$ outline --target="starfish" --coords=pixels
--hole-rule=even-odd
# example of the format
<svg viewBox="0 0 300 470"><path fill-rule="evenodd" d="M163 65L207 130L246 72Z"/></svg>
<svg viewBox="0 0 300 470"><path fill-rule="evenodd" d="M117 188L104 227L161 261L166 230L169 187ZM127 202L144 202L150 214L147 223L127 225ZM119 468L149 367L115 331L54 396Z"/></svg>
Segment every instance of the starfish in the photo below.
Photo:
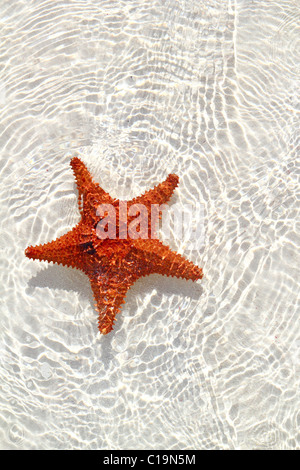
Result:
<svg viewBox="0 0 300 470"><path fill-rule="evenodd" d="M202 278L202 269L175 252L158 240L156 231L153 227L156 220L150 208L159 206L168 202L178 184L178 177L171 173L166 180L144 194L129 201L121 201L113 198L95 182L85 165L78 157L73 157L70 163L74 173L78 191L78 204L81 218L78 224L68 232L55 240L38 246L30 246L25 250L25 254L28 258L60 264L81 270L89 277L93 294L96 301L95 305L99 315L98 320L99 331L103 334L107 334L112 330L116 314L119 312L128 290L138 278L155 273L195 281ZM140 214L138 218L133 215Z"/></svg>

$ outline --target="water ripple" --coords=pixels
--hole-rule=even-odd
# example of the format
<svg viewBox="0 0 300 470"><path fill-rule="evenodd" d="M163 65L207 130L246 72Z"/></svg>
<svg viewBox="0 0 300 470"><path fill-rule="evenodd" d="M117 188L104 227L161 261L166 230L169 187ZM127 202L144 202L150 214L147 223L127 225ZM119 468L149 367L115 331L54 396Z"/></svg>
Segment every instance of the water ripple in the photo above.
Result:
<svg viewBox="0 0 300 470"><path fill-rule="evenodd" d="M1 253L1 420L0 448L19 449L150 449L287 449L296 448L299 424L299 170L298 157L299 122L299 13L293 0L274 1L190 0L56 2L47 0L19 3L17 10L9 0L0 2L0 21L3 40L0 47L0 104L1 184L0 195ZM79 220L76 191L69 161L76 153L85 161L100 184L115 197L127 199L136 196L174 172L181 178L172 202L180 205L202 203L203 219L204 238L201 248L193 250L172 231L168 244L202 266L205 275L200 285L158 276L142 279L130 290L113 334L101 338L97 333L97 321L88 279L76 270L29 261L24 255L26 245L46 242L64 233Z"/></svg>

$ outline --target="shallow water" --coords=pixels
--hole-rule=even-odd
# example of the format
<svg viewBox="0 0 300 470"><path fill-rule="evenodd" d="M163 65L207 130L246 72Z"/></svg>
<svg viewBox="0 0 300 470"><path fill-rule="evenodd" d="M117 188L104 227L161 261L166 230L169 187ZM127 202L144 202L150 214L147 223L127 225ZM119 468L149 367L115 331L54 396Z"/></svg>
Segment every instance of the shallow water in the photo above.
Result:
<svg viewBox="0 0 300 470"><path fill-rule="evenodd" d="M299 4L293 0L267 1L236 0L102 1L97 0L64 2L29 0L17 3L0 1L2 41L0 48L1 236L1 291L0 442L3 449L145 449L299 449L299 362L300 358L299 313L299 96ZM128 198L138 195L164 179L169 172L179 174L180 182L173 200L181 205L202 203L204 236L200 249L194 250L174 237L167 243L203 268L205 277L197 283L156 276L138 281L130 291L113 332L106 337L97 334L97 318L88 279L78 271L26 259L23 252L27 245L47 242L63 234L79 220L76 189L69 162L76 153L87 163L97 181L115 197Z"/></svg>

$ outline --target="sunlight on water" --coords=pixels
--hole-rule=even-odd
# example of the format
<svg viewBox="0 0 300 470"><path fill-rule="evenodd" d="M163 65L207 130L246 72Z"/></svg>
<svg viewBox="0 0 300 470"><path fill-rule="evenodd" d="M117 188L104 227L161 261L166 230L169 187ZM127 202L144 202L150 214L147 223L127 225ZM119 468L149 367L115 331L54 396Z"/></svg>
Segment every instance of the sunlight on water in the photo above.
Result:
<svg viewBox="0 0 300 470"><path fill-rule="evenodd" d="M297 152L299 112L299 10L293 0L269 1L232 0L76 1L68 3L49 0L14 3L2 0L0 7L2 42L0 46L1 238L1 367L0 446L4 449L289 449L299 447L299 269L299 160ZM113 333L100 337L88 278L78 271L25 258L25 247L47 242L67 232L79 219L76 188L69 163L72 156L79 155L100 185L114 197L129 199L145 192L174 172L181 179L171 202L183 206L200 204L203 211L203 242L195 251L172 232L168 244L204 269L204 279L196 283L154 275L140 280L130 289Z"/></svg>

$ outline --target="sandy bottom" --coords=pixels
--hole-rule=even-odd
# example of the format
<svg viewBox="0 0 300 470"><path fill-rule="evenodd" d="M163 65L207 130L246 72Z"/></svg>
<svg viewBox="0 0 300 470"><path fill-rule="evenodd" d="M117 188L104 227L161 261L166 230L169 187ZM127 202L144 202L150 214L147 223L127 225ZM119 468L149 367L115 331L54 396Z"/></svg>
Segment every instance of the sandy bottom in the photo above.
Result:
<svg viewBox="0 0 300 470"><path fill-rule="evenodd" d="M299 161L297 155L299 96L299 57L295 54L299 45L299 12L292 0L250 2L227 0L113 1L61 2L49 0L21 2L17 10L9 0L0 2L2 41L0 48L0 153L1 177L0 196L1 258L0 287L1 353L0 376L0 446L4 449L289 449L299 447L299 325ZM155 275L137 282L131 289L113 333L100 337L88 279L79 271L28 260L24 255L25 247L50 241L68 231L79 219L76 190L69 162L75 154L84 160L99 183L116 198L132 198L163 180L171 172L181 178L172 203L201 205L204 215L193 223L203 226L203 239L196 249L171 232L169 245L203 268L204 279L195 283Z"/></svg>

